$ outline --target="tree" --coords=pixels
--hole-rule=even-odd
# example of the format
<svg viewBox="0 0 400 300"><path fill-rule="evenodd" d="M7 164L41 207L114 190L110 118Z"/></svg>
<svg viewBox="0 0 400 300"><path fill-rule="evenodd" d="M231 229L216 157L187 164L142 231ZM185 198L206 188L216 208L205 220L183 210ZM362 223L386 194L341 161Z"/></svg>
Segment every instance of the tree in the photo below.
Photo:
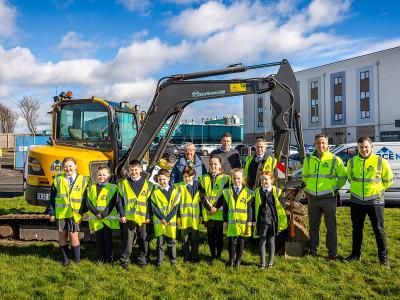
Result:
<svg viewBox="0 0 400 300"><path fill-rule="evenodd" d="M23 96L21 100L17 102L17 104L22 113L22 117L26 120L29 131L34 135L36 134L36 130L37 124L39 117L40 104L39 100L35 99L31 97Z"/></svg>
<svg viewBox="0 0 400 300"><path fill-rule="evenodd" d="M18 119L18 114L13 111L8 107L6 105L0 104L0 132L3 133L11 133L14 131L16 123Z"/></svg>

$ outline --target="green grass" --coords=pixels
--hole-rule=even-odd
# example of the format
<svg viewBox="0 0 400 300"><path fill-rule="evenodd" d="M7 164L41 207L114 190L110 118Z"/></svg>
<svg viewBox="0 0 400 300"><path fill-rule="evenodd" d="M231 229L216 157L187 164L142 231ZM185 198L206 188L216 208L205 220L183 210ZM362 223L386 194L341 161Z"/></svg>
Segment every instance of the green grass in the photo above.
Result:
<svg viewBox="0 0 400 300"><path fill-rule="evenodd" d="M0 215L11 214L17 214L22 213L20 214L35 213L42 213L45 211L45 207L40 206L36 206L28 204L23 196L19 197L11 198L0 198Z"/></svg>
<svg viewBox="0 0 400 300"><path fill-rule="evenodd" d="M0 247L0 296L4 298L25 299L34 297L38 298L99 299L103 298L114 299L251 299L279 299L286 298L309 299L392 299L400 297L400 235L399 208L385 208L385 217L389 243L389 258L392 267L391 271L380 267L376 254L377 250L374 237L368 219L365 226L364 243L361 262L344 263L340 262L328 263L323 258L305 257L300 259L286 260L281 256L276 256L274 269L258 270L258 255L247 247L244 257L244 265L238 270L224 268L227 257L226 246L223 255L223 261L216 261L211 265L207 263L208 247L204 242L200 248L202 262L196 265L185 264L180 257L175 268L170 266L167 259L159 270L153 264L143 269L131 264L129 271L125 271L116 263L110 266L95 263L94 243L86 243L82 245L82 262L78 265L72 264L65 269L58 263L59 251L56 243L36 243L29 245L4 245ZM339 207L338 212L338 243L339 256L347 256L351 248L351 229L349 207ZM322 224L320 255L326 255L324 234L326 234ZM154 262L155 241L152 241L152 257ZM119 243L115 242L114 249L119 255ZM135 247L133 257L138 253Z"/></svg>

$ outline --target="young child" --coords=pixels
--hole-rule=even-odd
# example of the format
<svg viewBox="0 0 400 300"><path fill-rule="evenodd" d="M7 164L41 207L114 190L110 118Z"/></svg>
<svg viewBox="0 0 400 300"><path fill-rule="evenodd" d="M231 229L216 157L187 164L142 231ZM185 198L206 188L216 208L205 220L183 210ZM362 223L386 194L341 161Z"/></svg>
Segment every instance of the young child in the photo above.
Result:
<svg viewBox="0 0 400 300"><path fill-rule="evenodd" d="M130 258L132 251L133 240L136 234L138 236L139 254L137 261L138 265L142 267L146 266L149 255L150 229L151 211L150 196L153 186L144 176L141 176L142 169L140 160L133 160L128 163L128 171L129 177L120 181L118 185L120 193L118 197L117 210L120 215L120 222L122 223L123 239L123 247L120 262L122 267L127 269L130 262Z"/></svg>
<svg viewBox="0 0 400 300"><path fill-rule="evenodd" d="M229 267L239 267L241 263L243 253L245 238L251 236L252 214L252 205L253 191L243 185L243 170L240 168L235 168L231 170L232 185L223 191L224 202L224 206L223 210L224 214L224 229L228 238L229 258L227 265Z"/></svg>
<svg viewBox="0 0 400 300"><path fill-rule="evenodd" d="M220 259L223 246L223 199L222 195L223 189L229 187L229 176L222 173L222 166L220 157L216 155L212 155L209 160L209 173L199 177L199 190L202 203L202 215L207 228L208 242L211 255L211 260Z"/></svg>
<svg viewBox="0 0 400 300"><path fill-rule="evenodd" d="M157 175L158 186L153 189L151 196L151 201L153 213L153 220L155 236L157 237L157 266L160 266L164 258L164 244L167 244L170 263L175 266L176 262L176 216L180 204L181 196L177 188L169 187L170 173L167 169L160 169Z"/></svg>
<svg viewBox="0 0 400 300"><path fill-rule="evenodd" d="M255 192L253 222L255 222L254 236L260 236L259 252L260 256L260 263L259 267L263 270L266 266L266 242L268 242L269 261L268 264L269 269L273 266L273 262L275 250L275 237L277 233L287 228L287 219L284 207L282 204L282 190L273 185L274 183L274 177L272 173L268 171L262 171L260 174L261 187L257 188Z"/></svg>
<svg viewBox="0 0 400 300"><path fill-rule="evenodd" d="M194 168L189 166L185 166L182 171L182 176L184 181L176 185L181 195L181 200L178 215L178 227L180 228L183 242L182 250L184 255L184 261L188 262L190 261L195 262L199 262L198 247L199 249L199 230L201 214L201 210L200 199L198 189L198 182L194 180L196 173Z"/></svg>
<svg viewBox="0 0 400 300"><path fill-rule="evenodd" d="M100 166L97 171L97 175L98 183L91 184L87 192L86 204L89 211L89 226L90 230L95 232L96 242L96 250L97 260L101 262L108 263L112 263L112 230L116 230L120 228L119 223L119 217L115 208L118 191L118 186L114 184L108 183L111 175L111 169L107 166Z"/></svg>
<svg viewBox="0 0 400 300"><path fill-rule="evenodd" d="M62 256L62 265L67 266L69 262L68 259L68 238L69 238L73 252L75 264L80 262L80 243L78 235L81 218L86 206L83 200L86 196L88 181L87 177L78 174L76 160L72 157L65 157L62 162L65 173L56 175L53 182L48 208L48 212L50 216L49 220L52 222L56 221L59 233L59 244Z"/></svg>

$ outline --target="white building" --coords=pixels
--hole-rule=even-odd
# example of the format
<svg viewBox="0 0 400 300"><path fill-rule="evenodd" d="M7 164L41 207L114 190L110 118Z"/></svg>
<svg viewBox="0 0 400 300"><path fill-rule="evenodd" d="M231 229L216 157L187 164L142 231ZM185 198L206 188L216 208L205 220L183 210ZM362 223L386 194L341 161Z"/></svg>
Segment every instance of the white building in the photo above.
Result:
<svg viewBox="0 0 400 300"><path fill-rule="evenodd" d="M300 103L305 144L313 144L315 135L324 132L328 134L331 144L337 144L356 141L358 137L366 135L376 141L400 141L400 47L389 49L296 72L296 76L300 89ZM271 115L269 93L262 95L248 95L243 97L244 117L244 139L246 143L253 143L256 137L263 136L270 141L272 137L270 117Z"/></svg>

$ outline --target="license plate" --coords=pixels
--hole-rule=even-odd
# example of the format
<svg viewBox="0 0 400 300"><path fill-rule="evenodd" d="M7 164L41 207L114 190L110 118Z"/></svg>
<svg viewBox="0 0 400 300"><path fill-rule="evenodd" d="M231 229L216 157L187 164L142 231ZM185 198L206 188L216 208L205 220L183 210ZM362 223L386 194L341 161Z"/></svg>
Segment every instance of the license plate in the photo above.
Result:
<svg viewBox="0 0 400 300"><path fill-rule="evenodd" d="M42 193L38 192L37 195L37 200L48 201L49 201L50 197L50 194L48 193Z"/></svg>

